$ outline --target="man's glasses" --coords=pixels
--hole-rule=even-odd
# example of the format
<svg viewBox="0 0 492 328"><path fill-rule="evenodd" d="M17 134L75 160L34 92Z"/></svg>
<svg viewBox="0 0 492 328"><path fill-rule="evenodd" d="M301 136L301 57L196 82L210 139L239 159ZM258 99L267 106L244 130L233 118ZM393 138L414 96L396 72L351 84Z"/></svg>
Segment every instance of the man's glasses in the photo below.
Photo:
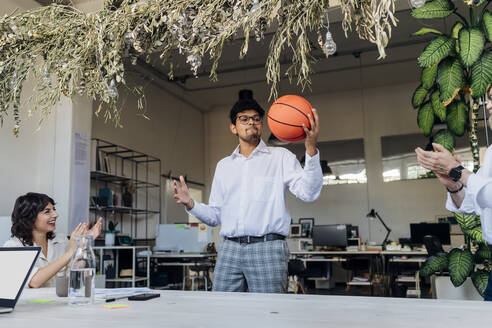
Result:
<svg viewBox="0 0 492 328"><path fill-rule="evenodd" d="M250 116L246 115L242 115L237 117L240 123L245 125L248 124L251 118L254 124L258 124L262 123L262 118L258 115Z"/></svg>

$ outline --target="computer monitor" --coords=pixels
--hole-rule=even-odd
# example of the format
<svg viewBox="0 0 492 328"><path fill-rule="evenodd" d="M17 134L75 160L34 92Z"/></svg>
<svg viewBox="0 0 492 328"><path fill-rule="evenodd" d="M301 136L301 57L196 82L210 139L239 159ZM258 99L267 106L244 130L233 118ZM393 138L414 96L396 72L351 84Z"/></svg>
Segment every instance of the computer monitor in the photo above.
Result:
<svg viewBox="0 0 492 328"><path fill-rule="evenodd" d="M347 225L341 224L334 224L332 225L315 225L313 228L312 238L313 240L313 246L322 246L343 247L347 247Z"/></svg>
<svg viewBox="0 0 492 328"><path fill-rule="evenodd" d="M449 223L421 223L417 224L410 224L411 239L411 243L415 245L423 245L423 237L426 235L432 235L438 238L443 245L450 245L451 241L450 240L450 227Z"/></svg>

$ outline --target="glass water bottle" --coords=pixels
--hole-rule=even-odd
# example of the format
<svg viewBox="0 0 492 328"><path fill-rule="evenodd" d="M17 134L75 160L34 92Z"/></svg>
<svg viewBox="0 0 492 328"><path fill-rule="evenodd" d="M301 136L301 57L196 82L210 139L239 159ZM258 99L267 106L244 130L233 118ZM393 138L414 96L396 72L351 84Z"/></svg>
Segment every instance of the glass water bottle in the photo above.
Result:
<svg viewBox="0 0 492 328"><path fill-rule="evenodd" d="M70 264L68 293L69 301L69 305L77 305L92 304L94 301L94 291L96 268L95 257L92 246L93 246L93 235L80 235L75 237L77 247L72 257Z"/></svg>

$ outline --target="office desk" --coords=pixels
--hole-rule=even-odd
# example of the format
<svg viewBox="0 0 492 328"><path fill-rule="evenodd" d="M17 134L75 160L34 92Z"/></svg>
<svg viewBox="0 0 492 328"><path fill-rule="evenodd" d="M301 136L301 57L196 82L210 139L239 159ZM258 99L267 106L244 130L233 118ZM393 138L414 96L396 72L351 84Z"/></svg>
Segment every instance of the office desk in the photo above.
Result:
<svg viewBox="0 0 492 328"><path fill-rule="evenodd" d="M381 252L379 251L295 251L291 253L291 257L297 258L301 260L305 263L314 262L346 262L350 259L362 257L369 260L369 281L358 281L351 278L352 271L347 271L347 289L351 286L369 286L371 290L371 295L373 295L373 282L372 280L374 272L374 262L380 258ZM310 280L323 280L323 278L307 278Z"/></svg>
<svg viewBox="0 0 492 328"><path fill-rule="evenodd" d="M162 291L160 298L139 302L118 299L117 304L130 304L129 308L108 310L101 307L102 303L73 308L66 305L67 298L56 298L54 289L26 289L16 307L14 312L0 315L0 327L21 328L41 326L53 328L95 328L116 327L120 328L191 327L215 328L228 327L245 328L254 327L285 328L313 327L376 328L386 327L399 328L429 327L442 328L488 327L492 321L492 313L488 302L444 300L341 296L278 294L266 294L168 291ZM49 298L56 299L55 303L41 304L27 304L27 299Z"/></svg>
<svg viewBox="0 0 492 328"><path fill-rule="evenodd" d="M411 296L420 298L421 296L420 282L421 282L419 271L422 265L427 259L428 254L426 250L417 250L413 251L383 251L382 256L385 274L390 277L385 296L390 296L390 286L392 283L407 284L413 285L413 288L407 288L407 296ZM399 264L407 264L409 263L414 263L418 265L415 270L411 272L411 275L400 275L401 271ZM394 270L389 266L393 264Z"/></svg>
<svg viewBox="0 0 492 328"><path fill-rule="evenodd" d="M186 274L186 269L193 266L199 266L203 265L211 267L214 267L215 263L214 258L218 255L215 253L177 253L155 252L150 256L150 260L153 266L170 267L183 267L182 282L184 285Z"/></svg>

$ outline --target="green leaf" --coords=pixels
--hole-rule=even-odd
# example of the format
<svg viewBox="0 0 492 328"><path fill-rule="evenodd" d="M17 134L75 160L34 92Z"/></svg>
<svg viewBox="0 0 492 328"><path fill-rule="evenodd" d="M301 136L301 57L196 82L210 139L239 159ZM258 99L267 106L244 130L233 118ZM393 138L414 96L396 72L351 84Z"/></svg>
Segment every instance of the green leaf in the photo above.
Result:
<svg viewBox="0 0 492 328"><path fill-rule="evenodd" d="M421 75L422 86L427 90L431 89L435 82L435 81L437 74L437 64L435 64L429 67L423 68Z"/></svg>
<svg viewBox="0 0 492 328"><path fill-rule="evenodd" d="M440 129L435 135L433 139L433 142L441 145L450 152L452 153L454 149L455 145L455 139L453 135L449 130L445 129Z"/></svg>
<svg viewBox="0 0 492 328"><path fill-rule="evenodd" d="M450 277L451 281L455 287L461 286L463 284L474 268L473 257L472 253L467 249L463 250L455 248L449 254L449 269Z"/></svg>
<svg viewBox="0 0 492 328"><path fill-rule="evenodd" d="M460 101L455 101L448 106L447 117L447 123L448 129L452 132L457 136L464 136L467 120L468 108L464 102Z"/></svg>
<svg viewBox="0 0 492 328"><path fill-rule="evenodd" d="M464 214L455 212L454 215L456 219L462 230L467 230L472 229L478 226L480 226L480 217L474 214Z"/></svg>
<svg viewBox="0 0 492 328"><path fill-rule="evenodd" d="M435 0L428 2L422 7L413 9L411 13L412 17L419 19L423 19L442 18L446 17L453 13L455 6L451 1L447 0Z"/></svg>
<svg viewBox="0 0 492 328"><path fill-rule="evenodd" d="M475 261L478 263L482 263L485 261L491 261L491 252L489 247L485 244L480 244L479 248L478 249L475 253Z"/></svg>
<svg viewBox="0 0 492 328"><path fill-rule="evenodd" d="M452 29L451 37L456 40L458 40L458 36L460 31L464 26L461 22L456 22ZM459 42L455 42L455 47L456 53L459 53Z"/></svg>
<svg viewBox="0 0 492 328"><path fill-rule="evenodd" d="M430 136L432 132L433 124L434 126L435 117L433 112L432 105L428 102L427 102L423 104L419 110L418 115L418 125L422 130L425 136Z"/></svg>
<svg viewBox="0 0 492 328"><path fill-rule="evenodd" d="M421 269L420 270L420 275L424 277L427 277L437 272L439 272L447 268L448 264L448 256L446 253L442 253L435 256L430 256L423 265Z"/></svg>
<svg viewBox="0 0 492 328"><path fill-rule="evenodd" d="M484 270L478 270L472 274L471 277L473 284L478 292L483 297L487 286L490 273L488 271Z"/></svg>
<svg viewBox="0 0 492 328"><path fill-rule="evenodd" d="M451 37L454 39L458 39L459 31L465 26L460 22L456 22L453 27L452 30Z"/></svg>
<svg viewBox="0 0 492 328"><path fill-rule="evenodd" d="M474 240L479 243L486 243L485 239L483 237L482 232L482 228L481 226L477 226L472 229L462 229L464 234L468 236L473 240Z"/></svg>
<svg viewBox="0 0 492 328"><path fill-rule="evenodd" d="M453 51L453 47L455 43L453 39L447 36L440 36L430 42L425 48L421 55L419 56L418 61L420 67L429 67L437 63L441 60L445 58Z"/></svg>
<svg viewBox="0 0 492 328"><path fill-rule="evenodd" d="M429 91L422 86L419 86L414 92L412 99L412 104L415 109L420 107L424 101Z"/></svg>
<svg viewBox="0 0 492 328"><path fill-rule="evenodd" d="M413 33L411 34L414 36L419 36L424 35L430 33L441 35L443 34L443 33L435 29L424 27Z"/></svg>
<svg viewBox="0 0 492 328"><path fill-rule="evenodd" d="M460 49L459 54L462 61L466 67L469 67L475 63L480 57L483 51L485 43L485 38L481 30L477 28L464 28L460 30L458 40Z"/></svg>
<svg viewBox="0 0 492 328"><path fill-rule="evenodd" d="M439 86L441 102L446 106L451 103L458 93L460 89L464 86L464 78L463 67L458 59L452 58L448 58L443 61L439 63L438 70L437 82Z"/></svg>
<svg viewBox="0 0 492 328"><path fill-rule="evenodd" d="M492 15L489 11L485 11L483 15L482 20L485 32L486 32L487 39L491 42L492 42Z"/></svg>
<svg viewBox="0 0 492 328"><path fill-rule="evenodd" d="M437 90L431 94L431 101L434 113L443 123L444 121L445 123L447 114L446 111L447 111L446 106L444 106L440 100L439 91Z"/></svg>
<svg viewBox="0 0 492 328"><path fill-rule="evenodd" d="M492 51L486 51L473 65L471 68L471 83L472 97L477 98L485 94L489 86L492 82Z"/></svg>

